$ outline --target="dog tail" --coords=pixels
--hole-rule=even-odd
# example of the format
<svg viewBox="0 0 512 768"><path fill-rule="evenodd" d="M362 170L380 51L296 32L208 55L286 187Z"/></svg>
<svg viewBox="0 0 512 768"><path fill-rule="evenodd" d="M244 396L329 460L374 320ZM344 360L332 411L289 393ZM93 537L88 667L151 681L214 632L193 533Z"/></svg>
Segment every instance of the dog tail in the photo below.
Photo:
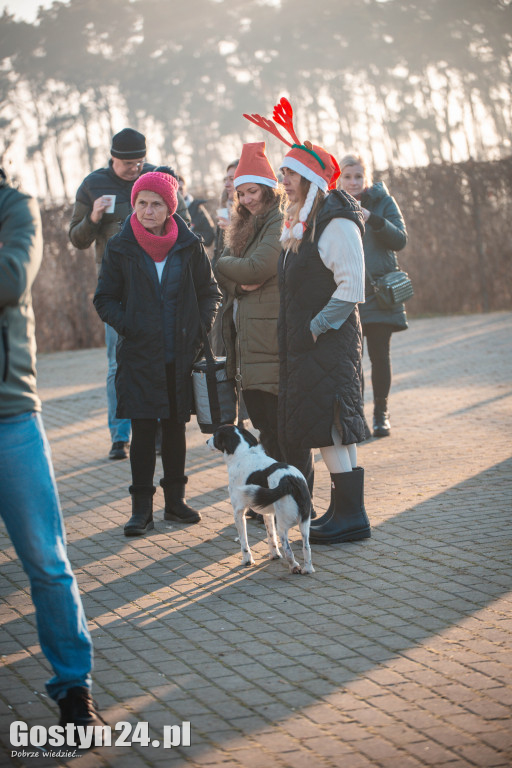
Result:
<svg viewBox="0 0 512 768"><path fill-rule="evenodd" d="M274 488L268 488L257 485L247 485L243 487L243 490L251 500L251 506L258 508L268 507L287 495L291 495L297 505L301 521L308 519L311 513L311 498L307 484L303 478L289 475L282 477L278 485Z"/></svg>

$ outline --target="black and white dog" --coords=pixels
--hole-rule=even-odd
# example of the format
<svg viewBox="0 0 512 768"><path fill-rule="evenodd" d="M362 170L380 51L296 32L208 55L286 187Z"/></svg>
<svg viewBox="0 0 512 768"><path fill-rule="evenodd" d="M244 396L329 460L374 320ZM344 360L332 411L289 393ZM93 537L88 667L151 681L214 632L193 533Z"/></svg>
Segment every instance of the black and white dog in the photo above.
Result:
<svg viewBox="0 0 512 768"><path fill-rule="evenodd" d="M222 452L228 469L230 498L233 509L235 522L239 535L242 554L242 565L251 566L254 562L247 538L245 511L251 507L256 507L262 512L267 530L270 559L281 558L276 536L275 518L278 533L290 571L294 573L313 573L309 535L311 511L311 499L305 478L299 470L292 466L278 462L268 456L255 437L248 431L232 425L223 425L206 441L210 448ZM300 529L303 545L304 567L300 567L293 554L288 537L289 528L297 523Z"/></svg>

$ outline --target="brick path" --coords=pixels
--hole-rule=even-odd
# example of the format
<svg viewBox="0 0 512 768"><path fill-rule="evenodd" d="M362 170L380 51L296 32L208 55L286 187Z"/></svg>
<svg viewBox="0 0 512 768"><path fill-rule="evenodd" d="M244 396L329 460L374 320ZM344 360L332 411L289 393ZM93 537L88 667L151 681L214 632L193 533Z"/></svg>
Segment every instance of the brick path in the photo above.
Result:
<svg viewBox="0 0 512 768"><path fill-rule="evenodd" d="M103 747L82 755L80 768L158 766L342 768L508 767L512 766L512 579L511 554L512 312L486 315L415 320L408 331L393 337L392 438L367 442L358 451L366 473L366 502L374 537L363 542L312 548L316 573L310 577L290 576L279 561L266 562L262 525L248 524L257 566L242 570L230 505L226 494L227 474L221 458L209 452L195 424L188 426L189 501L203 512L203 523L189 528L163 522L161 489L155 494L156 526L145 538L125 539L121 529L129 514L129 464L105 460L109 446L106 418L104 349L44 355L39 360L39 382L69 539L69 554L80 585L96 651L94 694L109 723L148 721L151 740L162 740L163 726L191 722L191 747ZM27 582L2 527L2 668L0 694L1 765L76 765L76 759L10 758L9 725L14 718L47 727L56 722L56 707L43 693L49 669L38 645ZM328 496L327 474L318 455L316 506L322 508Z"/></svg>

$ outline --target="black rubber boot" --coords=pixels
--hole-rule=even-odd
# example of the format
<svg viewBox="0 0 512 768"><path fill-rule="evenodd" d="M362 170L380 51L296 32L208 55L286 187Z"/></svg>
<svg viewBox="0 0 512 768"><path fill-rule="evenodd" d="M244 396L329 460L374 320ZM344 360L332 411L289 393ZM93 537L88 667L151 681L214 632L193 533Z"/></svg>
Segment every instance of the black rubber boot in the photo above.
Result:
<svg viewBox="0 0 512 768"><path fill-rule="evenodd" d="M387 398L375 398L374 402L373 437L384 437L390 435L390 427L389 414L387 408L388 403Z"/></svg>
<svg viewBox="0 0 512 768"><path fill-rule="evenodd" d="M312 514L311 519L315 521L310 525L310 531L312 532L316 529L322 527L331 517L333 513L334 509L334 484L332 479L333 477L331 474L331 492L330 503L325 513L321 517L317 518L315 512L315 515Z"/></svg>
<svg viewBox="0 0 512 768"><path fill-rule="evenodd" d="M356 467L350 472L333 474L331 477L334 484L334 507L331 517L319 526L318 522L310 527L310 542L316 544L331 544L359 540L371 537L371 529L364 505L364 471L362 467Z"/></svg>
<svg viewBox="0 0 512 768"><path fill-rule="evenodd" d="M130 486L129 490L132 497L132 516L125 526L124 531L124 536L139 536L154 528L153 515L153 496L156 490L154 486L147 487L145 486Z"/></svg>
<svg viewBox="0 0 512 768"><path fill-rule="evenodd" d="M164 477L160 482L164 492L165 506L164 519L184 523L198 523L201 519L201 515L196 511L187 505L185 499L185 486L188 481L188 477L184 477L174 481L166 481Z"/></svg>

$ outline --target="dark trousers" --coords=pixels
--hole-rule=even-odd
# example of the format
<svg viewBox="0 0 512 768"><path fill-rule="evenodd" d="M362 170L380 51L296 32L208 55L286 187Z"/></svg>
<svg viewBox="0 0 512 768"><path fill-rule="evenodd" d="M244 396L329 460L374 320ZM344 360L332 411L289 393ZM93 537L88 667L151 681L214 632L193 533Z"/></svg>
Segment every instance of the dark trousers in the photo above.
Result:
<svg viewBox="0 0 512 768"><path fill-rule="evenodd" d="M278 396L261 390L243 390L243 396L249 417L254 427L260 431L260 441L267 455L277 461L283 461L283 459L278 439Z"/></svg>
<svg viewBox="0 0 512 768"><path fill-rule="evenodd" d="M160 419L162 431L162 438L161 455L165 480L170 482L184 480L186 452L185 423L177 422L175 365L170 363L166 367L167 387L170 411L169 419ZM130 450L130 458L133 486L153 487L156 462L155 442L158 420L154 419L132 419L132 438Z"/></svg>
<svg viewBox="0 0 512 768"><path fill-rule="evenodd" d="M387 398L390 391L392 377L392 373L390 351L390 343L393 330L393 326L382 323L370 323L363 326L363 333L366 338L368 354L371 362L371 378L374 398Z"/></svg>
<svg viewBox="0 0 512 768"><path fill-rule="evenodd" d="M313 454L312 450L302 448L297 445L285 445L281 440L282 455L287 463L299 469L305 477L311 496L313 495L314 479L314 471Z"/></svg>

